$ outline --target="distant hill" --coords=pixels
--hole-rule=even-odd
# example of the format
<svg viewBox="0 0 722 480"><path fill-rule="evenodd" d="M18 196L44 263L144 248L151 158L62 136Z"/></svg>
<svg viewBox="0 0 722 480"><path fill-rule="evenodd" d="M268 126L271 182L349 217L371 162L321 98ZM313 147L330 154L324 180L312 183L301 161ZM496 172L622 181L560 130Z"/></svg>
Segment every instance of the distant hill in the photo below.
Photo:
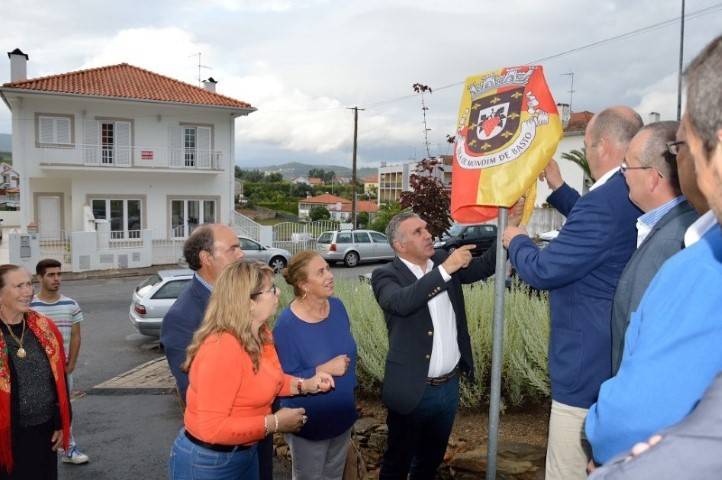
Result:
<svg viewBox="0 0 722 480"><path fill-rule="evenodd" d="M0 152L11 152L12 148L12 143L11 138L12 138L10 134L6 134L0 133Z"/></svg>
<svg viewBox="0 0 722 480"><path fill-rule="evenodd" d="M327 171L331 170L335 172L337 176L351 177L351 168L337 165L314 165L294 162L284 164L261 167L248 167L243 169L248 170L253 170L257 169L264 172L281 172L285 180L308 175L309 170L314 169L322 169ZM363 177L376 174L379 169L366 167L364 168L357 168L357 176L359 180Z"/></svg>

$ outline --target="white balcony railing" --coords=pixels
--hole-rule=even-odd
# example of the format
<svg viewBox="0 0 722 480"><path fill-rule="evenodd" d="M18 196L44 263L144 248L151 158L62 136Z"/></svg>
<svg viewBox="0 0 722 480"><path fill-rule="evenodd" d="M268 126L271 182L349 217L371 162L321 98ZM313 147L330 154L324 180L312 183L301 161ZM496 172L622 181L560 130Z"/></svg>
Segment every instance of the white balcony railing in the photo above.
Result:
<svg viewBox="0 0 722 480"><path fill-rule="evenodd" d="M109 168L113 167L128 168L196 170L212 170L219 171L223 169L223 151L192 148L179 148L136 146L123 147L92 144L76 144L69 147L57 148L35 148L35 157L40 165L47 166L63 166Z"/></svg>

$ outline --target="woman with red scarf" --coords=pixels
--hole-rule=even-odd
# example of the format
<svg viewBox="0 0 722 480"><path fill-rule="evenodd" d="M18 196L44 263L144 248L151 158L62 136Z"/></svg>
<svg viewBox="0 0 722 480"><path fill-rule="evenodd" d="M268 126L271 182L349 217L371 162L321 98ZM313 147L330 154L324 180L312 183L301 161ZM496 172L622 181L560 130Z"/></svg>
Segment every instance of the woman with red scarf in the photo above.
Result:
<svg viewBox="0 0 722 480"><path fill-rule="evenodd" d="M0 264L0 480L18 480L23 479L48 480L57 478L57 448L68 448L70 421L70 409L65 377L65 359L62 337L52 320L28 308L34 292L28 271L16 265Z"/></svg>

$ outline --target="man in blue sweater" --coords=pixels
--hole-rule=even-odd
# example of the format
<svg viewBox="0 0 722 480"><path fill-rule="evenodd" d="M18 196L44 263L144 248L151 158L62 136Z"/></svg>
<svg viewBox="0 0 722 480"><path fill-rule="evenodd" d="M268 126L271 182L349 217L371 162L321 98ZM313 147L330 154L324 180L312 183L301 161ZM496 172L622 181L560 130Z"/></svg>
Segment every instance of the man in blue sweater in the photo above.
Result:
<svg viewBox="0 0 722 480"><path fill-rule="evenodd" d="M546 465L546 480L585 479L589 453L583 439L583 425L587 410L596 400L599 386L611 376L611 312L613 295L621 273L636 247L636 221L642 212L631 203L627 186L619 169L630 141L642 126L641 117L628 107L613 107L600 112L592 118L585 133L586 154L595 183L588 194L581 196L564 182L554 161L545 169L546 180L553 192L547 201L568 218L557 238L541 251L521 228L509 227L503 232L503 241L508 250L510 261L522 279L533 287L550 291L551 322L549 356L552 398Z"/></svg>
<svg viewBox="0 0 722 480"><path fill-rule="evenodd" d="M687 110L683 118L689 149L694 159L698 186L712 209L689 227L685 237L686 249L669 259L662 267L646 291L638 308L632 315L625 339L624 353L618 375L602 384L597 403L593 405L586 420L586 433L593 449L594 461L604 463L652 434L681 420L692 411L718 372L722 371L722 323L719 316L722 311L722 231L718 223L722 216L722 78L719 73L722 62L722 35L709 44L691 63L686 73L688 83Z"/></svg>

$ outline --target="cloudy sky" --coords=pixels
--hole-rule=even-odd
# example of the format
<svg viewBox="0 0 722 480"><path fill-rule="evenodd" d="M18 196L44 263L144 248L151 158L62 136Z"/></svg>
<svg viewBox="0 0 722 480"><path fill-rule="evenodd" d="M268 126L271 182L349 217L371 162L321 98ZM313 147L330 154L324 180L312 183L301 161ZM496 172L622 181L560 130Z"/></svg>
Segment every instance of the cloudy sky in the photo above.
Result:
<svg viewBox="0 0 722 480"><path fill-rule="evenodd" d="M259 111L237 121L237 162L244 167L296 161L350 165L354 115L347 107L358 105L366 110L359 113L359 160L364 165L419 159L426 155L420 97L413 94L412 83L430 85L434 93L426 96L431 154L451 153L445 137L453 132L464 77L498 68L540 60L557 102L569 102L570 77L564 73L574 72L573 109L595 111L612 104L629 104L645 117L652 111L660 112L663 119L675 119L679 38L679 21L664 23L680 16L679 0L586 0L433 1L429 0L285 0L127 1L117 7L93 0L4 0L0 45L6 52L18 47L30 55L27 75L34 77L126 62L195 84L198 76L198 52L202 52L202 78L212 76L219 81L218 92L249 102ZM722 30L722 3L711 0L686 0L685 63ZM10 114L4 104L0 104L0 133L10 133ZM0 83L9 81L9 60L0 60ZM592 48L577 48L602 40Z"/></svg>

